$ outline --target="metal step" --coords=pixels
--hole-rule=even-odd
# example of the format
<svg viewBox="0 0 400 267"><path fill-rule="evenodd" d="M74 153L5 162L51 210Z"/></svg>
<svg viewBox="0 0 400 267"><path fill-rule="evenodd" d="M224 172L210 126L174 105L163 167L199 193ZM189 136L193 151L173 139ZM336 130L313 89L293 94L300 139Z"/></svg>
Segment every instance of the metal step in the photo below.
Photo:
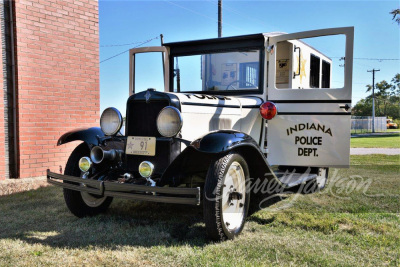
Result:
<svg viewBox="0 0 400 267"><path fill-rule="evenodd" d="M273 172L276 176L285 187L288 188L296 186L306 182L317 178L317 174L301 173L292 172L286 171L287 172L278 171Z"/></svg>

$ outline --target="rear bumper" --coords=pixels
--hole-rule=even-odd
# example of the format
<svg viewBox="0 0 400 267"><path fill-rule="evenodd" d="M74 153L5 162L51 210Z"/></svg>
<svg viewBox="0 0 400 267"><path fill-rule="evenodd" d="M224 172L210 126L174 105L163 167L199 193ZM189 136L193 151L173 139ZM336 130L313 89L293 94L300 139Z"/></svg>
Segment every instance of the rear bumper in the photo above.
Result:
<svg viewBox="0 0 400 267"><path fill-rule="evenodd" d="M139 185L125 184L103 181L84 179L78 177L59 174L51 172L47 169L47 179L48 183L65 188L78 191L82 191L101 196L117 197L142 201L147 201L169 203L195 205L200 205L200 188L187 188L165 187L155 187Z"/></svg>

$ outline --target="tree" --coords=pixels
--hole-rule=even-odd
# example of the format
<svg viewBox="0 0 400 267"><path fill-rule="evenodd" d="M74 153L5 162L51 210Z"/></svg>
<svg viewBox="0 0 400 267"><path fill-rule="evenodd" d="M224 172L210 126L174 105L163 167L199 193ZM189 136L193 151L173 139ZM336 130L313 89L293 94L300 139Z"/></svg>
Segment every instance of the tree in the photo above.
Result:
<svg viewBox="0 0 400 267"><path fill-rule="evenodd" d="M389 90L391 89L393 85L388 83L388 82L384 80L375 84L375 89L378 91L375 91L375 95L379 97L383 97L385 98L389 96L390 92ZM367 89L366 92L368 92L372 91L372 85L366 85Z"/></svg>
<svg viewBox="0 0 400 267"><path fill-rule="evenodd" d="M389 13L393 15L392 21L393 20L395 20L400 26L400 9L395 9L393 10Z"/></svg>
<svg viewBox="0 0 400 267"><path fill-rule="evenodd" d="M388 99L392 85L387 82L388 81L383 80L383 81L376 83L375 87L376 89L375 94L375 98L377 102L376 109L377 109L377 113L380 114L380 109L381 105L379 105L379 102L383 102L383 106L384 112L383 110L383 115L386 116L386 112L388 103ZM365 92L369 92L373 90L371 85L367 85L367 91ZM367 97L371 99L372 96Z"/></svg>
<svg viewBox="0 0 400 267"><path fill-rule="evenodd" d="M393 77L390 84L384 80L375 84L375 100L376 115L390 117L394 119L400 118L400 72ZM372 108L372 95L370 95L364 99L362 99L354 106L352 110L352 114L356 116L371 116ZM372 85L366 85L366 92L372 92Z"/></svg>
<svg viewBox="0 0 400 267"><path fill-rule="evenodd" d="M369 116L371 115L372 105L372 98L368 99L362 99L356 103L356 104L352 109L352 114L356 116Z"/></svg>
<svg viewBox="0 0 400 267"><path fill-rule="evenodd" d="M393 15L393 18L391 19L395 20L400 26L400 9L395 9L393 10L389 13Z"/></svg>
<svg viewBox="0 0 400 267"><path fill-rule="evenodd" d="M399 73L397 74L396 74L394 78L391 81L393 84L391 92L392 97L393 96L397 96L395 95L399 96L400 94L400 73Z"/></svg>

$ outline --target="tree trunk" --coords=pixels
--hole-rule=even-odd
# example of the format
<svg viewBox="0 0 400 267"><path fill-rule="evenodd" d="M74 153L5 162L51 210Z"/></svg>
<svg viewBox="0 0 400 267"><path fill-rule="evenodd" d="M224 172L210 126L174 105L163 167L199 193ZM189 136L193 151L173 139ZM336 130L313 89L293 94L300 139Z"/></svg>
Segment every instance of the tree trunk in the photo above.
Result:
<svg viewBox="0 0 400 267"><path fill-rule="evenodd" d="M384 101L384 115L386 118L387 114L386 112L387 108L387 103L385 99Z"/></svg>

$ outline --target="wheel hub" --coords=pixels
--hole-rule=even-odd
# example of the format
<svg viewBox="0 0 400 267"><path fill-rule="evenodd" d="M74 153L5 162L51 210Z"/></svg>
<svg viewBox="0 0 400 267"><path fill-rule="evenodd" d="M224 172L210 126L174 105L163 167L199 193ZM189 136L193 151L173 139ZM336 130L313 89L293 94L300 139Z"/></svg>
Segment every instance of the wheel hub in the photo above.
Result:
<svg viewBox="0 0 400 267"><path fill-rule="evenodd" d="M230 166L225 176L224 183L222 190L222 220L226 227L229 231L233 231L241 226L244 216L245 211L244 206L246 194L245 180L245 176L244 171L242 167L239 162L234 161Z"/></svg>
<svg viewBox="0 0 400 267"><path fill-rule="evenodd" d="M235 191L231 192L229 195L229 201L232 202L234 200L241 200L243 198L243 194L238 192L237 193L235 188Z"/></svg>
<svg viewBox="0 0 400 267"><path fill-rule="evenodd" d="M98 207L106 200L106 199L105 195L104 197L94 195L87 192L82 191L81 194L82 199L86 205L93 208ZM82 173L80 178L87 179L88 175L88 173ZM86 187L86 184L82 183L80 185Z"/></svg>

